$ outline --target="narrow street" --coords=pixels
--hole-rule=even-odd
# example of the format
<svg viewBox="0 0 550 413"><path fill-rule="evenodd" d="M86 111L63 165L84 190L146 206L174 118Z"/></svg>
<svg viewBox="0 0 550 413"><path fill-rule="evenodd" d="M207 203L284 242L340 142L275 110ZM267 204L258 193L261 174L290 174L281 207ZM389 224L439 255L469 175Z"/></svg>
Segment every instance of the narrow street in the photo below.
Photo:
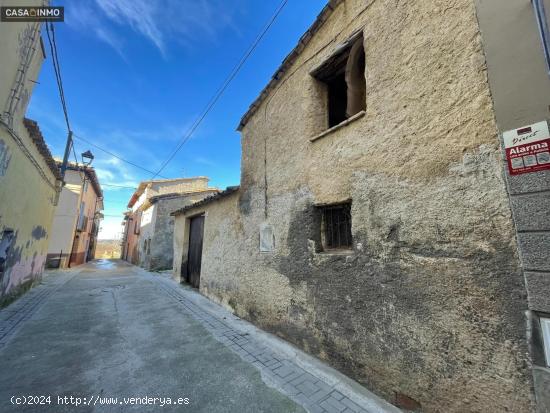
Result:
<svg viewBox="0 0 550 413"><path fill-rule="evenodd" d="M56 411L101 412L121 411L264 412L303 412L304 408L287 396L296 396L309 411L365 411L331 386L322 382L281 356L277 359L267 347L258 347L242 333L225 324L223 313L218 317L202 314L198 306L184 297L183 293L198 296L196 292L178 285L161 275L152 275L122 261L99 260L82 266L74 272L66 271L48 274L42 284L0 312L0 412ZM269 387L264 381L270 374L275 379ZM254 365L260 361L267 375ZM43 405L29 404L29 396L38 396L30 399ZM371 411L386 411L375 404ZM276 390L278 380L284 392Z"/></svg>
<svg viewBox="0 0 550 413"><path fill-rule="evenodd" d="M9 402L12 395L52 395L51 411L113 411L113 406L62 406L57 404L57 396L71 396L83 398L138 397L154 397L189 398L189 405L174 406L120 406L119 411L201 411L298 412L303 410L288 398L263 384L258 371L216 340L197 322L179 308L177 304L135 271L132 266L118 262L102 261L88 264L85 269L48 297L43 306L20 330L0 353L2 367L0 373L0 411L44 411L46 406L14 406Z"/></svg>

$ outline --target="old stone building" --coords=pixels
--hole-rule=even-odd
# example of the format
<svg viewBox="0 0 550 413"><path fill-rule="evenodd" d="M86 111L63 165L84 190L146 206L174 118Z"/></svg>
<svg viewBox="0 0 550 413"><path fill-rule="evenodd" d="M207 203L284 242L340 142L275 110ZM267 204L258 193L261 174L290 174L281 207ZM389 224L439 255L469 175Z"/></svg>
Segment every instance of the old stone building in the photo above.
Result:
<svg viewBox="0 0 550 413"><path fill-rule="evenodd" d="M64 179L65 184L61 193L55 212L48 249L47 266L53 268L65 268L81 264L93 259L103 210L103 193L94 168L86 166L68 163ZM57 161L58 166L61 167L61 162Z"/></svg>
<svg viewBox="0 0 550 413"><path fill-rule="evenodd" d="M429 412L511 412L548 411L548 352L544 357L544 324L549 302L548 171L543 171L545 155L542 151L536 171L526 167L510 173L501 140L502 132L523 133L525 125L548 118L550 84L537 24L536 3L467 0L435 1L331 0L241 120L242 168L240 186L175 211L174 276L199 287L202 293L256 324L326 361L401 408Z"/></svg>
<svg viewBox="0 0 550 413"><path fill-rule="evenodd" d="M0 24L0 55L2 59L0 63L0 127L0 305L24 291L40 278L45 265L49 238L55 206L61 185L61 176L41 133L39 126L35 121L24 118L45 54L40 34L40 23L13 22Z"/></svg>
<svg viewBox="0 0 550 413"><path fill-rule="evenodd" d="M122 258L130 262L150 270L162 270L172 268L173 252L173 234L174 220L170 213L177 209L200 200L207 196L217 192L216 188L208 187L208 177L194 177L163 180L157 180L141 182L128 203L129 211L125 214L122 247Z"/></svg>

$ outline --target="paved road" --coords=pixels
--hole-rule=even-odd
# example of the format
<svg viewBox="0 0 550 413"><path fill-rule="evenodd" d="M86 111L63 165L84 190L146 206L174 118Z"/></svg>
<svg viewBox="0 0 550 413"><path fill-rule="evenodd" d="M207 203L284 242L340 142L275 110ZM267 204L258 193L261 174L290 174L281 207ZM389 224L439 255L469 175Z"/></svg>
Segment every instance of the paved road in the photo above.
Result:
<svg viewBox="0 0 550 413"><path fill-rule="evenodd" d="M187 411L194 412L303 412L302 408L283 394L269 387L262 381L259 371L213 337L209 331L138 270L122 262L100 261L87 264L82 271L64 283L57 283L32 315L33 297L2 310L4 320L15 319L10 312L24 311L19 328L0 350L0 412L124 412L128 411L151 412ZM164 406L138 405L124 405L122 398L139 397L143 403L145 397L170 398L174 402L188 397L189 405ZM49 405L15 406L10 403L11 396L51 396ZM93 398L94 405L58 405L58 396L78 397L83 404ZM98 401L117 396L117 405L101 406ZM34 399L47 403L47 399Z"/></svg>

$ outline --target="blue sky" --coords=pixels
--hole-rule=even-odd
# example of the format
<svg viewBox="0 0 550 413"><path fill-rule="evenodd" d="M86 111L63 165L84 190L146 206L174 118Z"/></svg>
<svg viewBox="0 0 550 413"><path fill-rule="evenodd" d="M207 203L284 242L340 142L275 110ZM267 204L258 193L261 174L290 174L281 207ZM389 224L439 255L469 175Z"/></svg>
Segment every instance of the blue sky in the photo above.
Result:
<svg viewBox="0 0 550 413"><path fill-rule="evenodd" d="M53 4L65 6L65 23L56 23L56 37L70 119L74 133L150 170L157 170L180 140L237 62L277 9L281 1L233 0L76 0ZM204 175L211 177L210 184L221 188L240 183L240 138L235 129L240 118L323 7L327 0L289 0L284 10L218 103L184 147L161 174L167 178ZM48 46L45 40L47 55L27 115L37 120L54 156L62 156L66 134ZM140 181L150 179L152 175L119 161L81 141L74 139L77 155L90 148L96 157L93 164L102 183L135 186ZM132 190L104 186L106 217L102 225L101 238L110 238L121 230L120 222Z"/></svg>

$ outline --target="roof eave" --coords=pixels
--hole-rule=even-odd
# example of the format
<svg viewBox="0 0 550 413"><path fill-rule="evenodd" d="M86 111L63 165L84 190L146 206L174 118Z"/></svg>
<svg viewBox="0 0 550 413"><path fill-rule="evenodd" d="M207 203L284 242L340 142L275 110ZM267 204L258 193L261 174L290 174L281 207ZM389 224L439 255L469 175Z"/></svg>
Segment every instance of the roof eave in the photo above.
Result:
<svg viewBox="0 0 550 413"><path fill-rule="evenodd" d="M241 118L236 131L241 131L255 113L263 101L275 87L288 69L296 60L315 34L329 17L337 6L345 0L329 0L307 31L302 35L297 44L285 58L281 64L277 69L268 83L249 107L247 111Z"/></svg>
<svg viewBox="0 0 550 413"><path fill-rule="evenodd" d="M183 214L189 210L209 204L216 201L224 198L234 193L238 192L241 186L231 186L222 191L214 194L204 198L203 199L192 204L179 209L171 213L170 212L170 216L175 216Z"/></svg>

